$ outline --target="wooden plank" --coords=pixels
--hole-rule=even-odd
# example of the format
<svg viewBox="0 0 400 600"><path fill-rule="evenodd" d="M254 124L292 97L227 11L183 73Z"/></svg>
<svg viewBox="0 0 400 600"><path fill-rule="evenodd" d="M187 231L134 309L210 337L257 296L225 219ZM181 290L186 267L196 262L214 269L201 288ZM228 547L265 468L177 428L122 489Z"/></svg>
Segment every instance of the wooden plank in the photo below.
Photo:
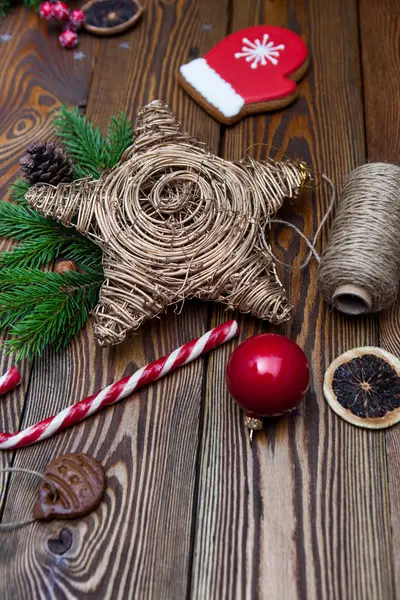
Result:
<svg viewBox="0 0 400 600"><path fill-rule="evenodd" d="M398 51L398 40L400 29L400 6L395 0L384 0L377 4L370 0L362 0L360 4L360 27L366 124L367 152L368 160L372 162L380 161L400 164L400 134L399 111L400 83L400 59ZM391 512L392 540L394 555L394 570L396 586L396 597L400 597L400 516L399 512L400 500L400 427L396 426L386 431L387 455ZM384 312L379 316L380 332L380 345L384 348L398 356L400 355L400 325L399 321L400 305L398 301L391 309Z"/></svg>
<svg viewBox="0 0 400 600"><path fill-rule="evenodd" d="M92 39L88 37L81 42L80 49L86 56L81 60L74 60L74 53L63 51L55 34L49 31L48 25L44 22L32 11L20 7L0 21L0 35L5 37L0 38L0 54L2 67L0 74L0 192L3 198L9 183L15 179L19 168L18 162L26 147L32 141L51 137L50 115L61 102L72 102L80 105L86 104L93 57ZM24 405L25 394L29 384L32 364L28 361L24 361L20 366L23 378L23 384L11 394L0 400L0 410L1 426L9 430L18 430ZM0 515L6 495L8 476L1 475L0 480ZM0 466L9 465L13 459L13 453L0 453ZM1 373L5 372L15 359L11 357L1 356ZM1 240L1 248L6 249L10 244L5 240Z"/></svg>
<svg viewBox="0 0 400 600"><path fill-rule="evenodd" d="M192 520L198 448L199 424L204 374L204 361L197 361L131 399L40 445L18 453L17 464L41 469L51 457L61 453L79 450L90 453L102 462L107 472L109 484L105 502L97 513L79 521L32 526L29 530L29 543L25 543L27 530L11 534L0 551L11 558L0 566L0 573L7 571L7 597L26 597L30 589L38 597L75 597L80 596L102 598L180 598L186 595L191 550ZM104 128L111 114L124 110L133 117L142 104L155 98L161 98L174 108L186 127L206 141L217 152L219 140L219 126L205 115L177 86L175 78L177 67L195 51L200 53L225 35L227 20L227 3L167 2L147 2L144 18L136 28L122 37L101 40L87 111L89 117ZM32 382L24 422L28 425L117 379L207 330L207 306L196 302L186 304L180 317L173 313L142 328L137 335L117 348L101 349L96 346L89 328L66 352L46 354ZM71 546L60 556L54 552L54 544L47 545L64 528L70 532ZM32 488L12 486L10 497L18 491L28 514L34 496ZM4 514L12 518L13 506L10 500ZM18 561L12 560L15 547L23 554Z"/></svg>
<svg viewBox="0 0 400 600"><path fill-rule="evenodd" d="M18 161L25 147L35 139L48 139L51 134L51 123L49 116L62 101L82 106L86 105L93 59L93 38L83 35L78 49L86 55L80 60L74 59L75 53L64 50L59 44L57 32L49 30L49 26L32 11L18 7L0 22L0 35L6 34L12 37L8 42L0 42L0 49L2 61L0 96L1 125L0 132L0 169L1 185L5 186L13 180L18 170Z"/></svg>
<svg viewBox="0 0 400 600"><path fill-rule="evenodd" d="M363 431L346 424L330 411L322 395L322 379L327 365L339 353L354 346L379 341L375 318L351 320L333 312L322 302L316 287L316 265L302 272L285 273L284 281L296 308L293 319L283 331L304 348L311 362L313 381L300 417L268 424L265 433L258 435L253 449L249 446L241 415L227 393L224 380L224 370L229 354L228 348L209 360L204 418L192 588L193 598L292 598L311 599L336 598L358 600L393 597L387 477L384 434ZM257 23L270 23L286 26L302 35L310 48L312 63L311 71L300 85L300 99L288 109L265 116L250 118L225 132L224 156L240 158L252 144L260 142L279 148L278 155L298 156L340 184L347 173L365 160L364 132L356 2L315 0L278 3L253 0L246 3L233 0L232 31ZM307 193L299 203L281 212L282 216L299 226L311 238L329 202L328 191L320 185L311 196ZM300 262L306 250L291 232L276 228L274 248L286 262ZM268 329L268 325L241 318L241 339ZM256 156L264 157L268 151L261 145L251 149ZM214 311L213 320L220 320L220 311Z"/></svg>

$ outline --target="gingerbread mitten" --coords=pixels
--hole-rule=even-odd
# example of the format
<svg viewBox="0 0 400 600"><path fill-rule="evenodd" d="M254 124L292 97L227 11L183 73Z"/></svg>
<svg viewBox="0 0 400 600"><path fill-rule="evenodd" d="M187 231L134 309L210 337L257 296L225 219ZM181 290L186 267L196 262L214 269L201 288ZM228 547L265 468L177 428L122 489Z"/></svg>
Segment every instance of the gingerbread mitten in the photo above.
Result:
<svg viewBox="0 0 400 600"><path fill-rule="evenodd" d="M232 124L248 114L272 110L286 106L294 100L297 94L296 83L304 74L308 65L308 53L306 45L298 35L287 29L276 26L255 26L233 33L220 42L204 56L180 67L180 83L184 88L205 110L222 123Z"/></svg>

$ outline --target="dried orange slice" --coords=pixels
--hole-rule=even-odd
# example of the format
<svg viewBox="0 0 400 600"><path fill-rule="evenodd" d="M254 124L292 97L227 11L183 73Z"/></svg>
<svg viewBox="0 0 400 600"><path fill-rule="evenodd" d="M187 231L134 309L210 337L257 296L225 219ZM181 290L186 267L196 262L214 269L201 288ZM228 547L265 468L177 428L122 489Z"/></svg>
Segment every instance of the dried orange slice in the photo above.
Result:
<svg viewBox="0 0 400 600"><path fill-rule="evenodd" d="M356 426L373 429L385 428L400 422L400 359L388 352L376 347L361 347L345 352L334 360L326 371L324 381L324 395L331 408L343 419Z"/></svg>

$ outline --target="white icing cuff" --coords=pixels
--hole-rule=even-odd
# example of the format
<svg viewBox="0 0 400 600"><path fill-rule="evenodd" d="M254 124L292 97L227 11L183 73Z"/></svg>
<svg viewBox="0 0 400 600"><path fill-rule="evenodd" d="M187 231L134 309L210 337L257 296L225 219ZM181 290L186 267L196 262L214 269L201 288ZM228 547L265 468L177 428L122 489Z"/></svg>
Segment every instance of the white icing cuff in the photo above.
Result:
<svg viewBox="0 0 400 600"><path fill-rule="evenodd" d="M183 77L198 93L204 97L207 102L218 109L227 118L238 115L244 105L244 100L233 88L230 83L226 81L213 69L208 64L204 58L198 58L180 67L180 72Z"/></svg>

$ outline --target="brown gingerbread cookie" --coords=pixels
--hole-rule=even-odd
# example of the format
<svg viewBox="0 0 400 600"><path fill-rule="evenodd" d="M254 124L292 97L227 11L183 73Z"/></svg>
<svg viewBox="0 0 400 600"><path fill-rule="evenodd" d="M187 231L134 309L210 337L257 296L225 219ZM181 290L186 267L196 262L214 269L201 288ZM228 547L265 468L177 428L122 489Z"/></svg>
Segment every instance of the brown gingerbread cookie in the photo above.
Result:
<svg viewBox="0 0 400 600"><path fill-rule="evenodd" d="M180 67L179 81L187 93L218 121L228 125L232 124L249 114L273 110L287 106L298 96L296 83L306 72L309 62L307 46L297 34L285 28L274 26L261 25L247 28L232 34L220 42L202 58L198 58Z"/></svg>
<svg viewBox="0 0 400 600"><path fill-rule="evenodd" d="M44 472L44 479L39 488L39 496L33 510L33 517L38 520L71 519L83 516L93 511L100 503L104 495L106 484L103 467L93 458L85 454L67 454L56 458L48 464Z"/></svg>

